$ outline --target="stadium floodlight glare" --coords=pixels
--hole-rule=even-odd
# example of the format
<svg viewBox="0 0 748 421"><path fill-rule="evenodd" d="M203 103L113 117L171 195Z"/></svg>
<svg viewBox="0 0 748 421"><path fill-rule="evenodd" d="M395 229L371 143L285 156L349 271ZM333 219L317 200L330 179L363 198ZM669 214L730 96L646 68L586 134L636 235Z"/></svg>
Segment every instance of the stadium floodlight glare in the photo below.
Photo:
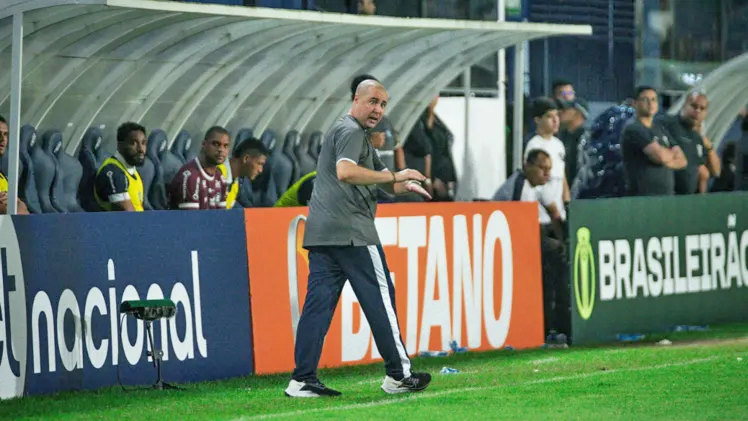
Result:
<svg viewBox="0 0 748 421"><path fill-rule="evenodd" d="M163 355L163 351L155 348L152 331L152 322L164 318L170 318L176 315L177 309L175 304L172 300L164 299L159 299L155 300L140 300L124 301L120 306L120 313L124 314L128 314L144 322L147 333L150 346L150 351L146 351L146 355L152 358L153 364L157 371L157 379L153 386L154 389L179 389L179 388L163 381L161 370L161 363Z"/></svg>

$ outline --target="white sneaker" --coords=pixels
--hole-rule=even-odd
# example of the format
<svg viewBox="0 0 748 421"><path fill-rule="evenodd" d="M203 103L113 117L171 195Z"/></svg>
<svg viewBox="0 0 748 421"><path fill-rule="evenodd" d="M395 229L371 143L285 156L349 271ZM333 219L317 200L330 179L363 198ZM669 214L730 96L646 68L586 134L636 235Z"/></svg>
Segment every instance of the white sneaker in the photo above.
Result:
<svg viewBox="0 0 748 421"><path fill-rule="evenodd" d="M395 394L411 392L416 392L424 390L430 383L431 379L431 375L428 373L417 373L413 372L411 376L398 381L388 376L387 375L381 387L383 391L389 394Z"/></svg>
<svg viewBox="0 0 748 421"><path fill-rule="evenodd" d="M289 397L306 398L315 398L323 396L340 396L341 392L328 388L325 385L318 381L314 382L300 382L292 379L289 383L289 385L285 391L285 395Z"/></svg>

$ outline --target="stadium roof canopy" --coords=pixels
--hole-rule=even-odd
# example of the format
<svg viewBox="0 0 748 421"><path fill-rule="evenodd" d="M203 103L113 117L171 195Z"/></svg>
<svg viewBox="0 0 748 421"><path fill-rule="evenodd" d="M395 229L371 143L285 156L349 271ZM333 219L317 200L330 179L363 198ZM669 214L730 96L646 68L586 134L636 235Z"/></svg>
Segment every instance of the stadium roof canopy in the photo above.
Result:
<svg viewBox="0 0 748 421"><path fill-rule="evenodd" d="M709 108L705 122L705 136L718 146L742 108L748 104L748 53L744 53L725 63L713 71L696 86L690 92L700 91L705 93L709 100ZM684 106L687 95L683 95L669 110L670 115L676 113Z"/></svg>
<svg viewBox="0 0 748 421"><path fill-rule="evenodd" d="M63 132L66 151L74 154L86 129L92 125L105 125L105 147L114 151L114 126L128 120L140 122L149 129L162 128L172 140L182 128L197 136L214 123L235 131L243 127L253 128L256 134L270 128L283 135L293 128L302 133L326 129L350 104L349 83L354 74L370 73L385 83L391 95L387 113L397 128L407 134L431 98L468 66L505 47L533 39L558 35L590 35L592 27L575 25L398 18L144 0L6 0L0 11L0 112L7 113L11 102L11 64L13 13L23 13L22 86L20 123L34 125L39 130L54 128Z"/></svg>

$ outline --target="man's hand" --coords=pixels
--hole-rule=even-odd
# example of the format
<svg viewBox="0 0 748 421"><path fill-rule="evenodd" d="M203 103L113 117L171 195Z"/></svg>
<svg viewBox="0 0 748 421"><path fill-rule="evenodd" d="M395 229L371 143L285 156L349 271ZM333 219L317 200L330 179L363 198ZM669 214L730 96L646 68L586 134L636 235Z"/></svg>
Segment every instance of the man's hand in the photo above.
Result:
<svg viewBox="0 0 748 421"><path fill-rule="evenodd" d="M418 194L430 201L432 197L426 189L418 182L412 180L405 182L405 187L407 191Z"/></svg>
<svg viewBox="0 0 748 421"><path fill-rule="evenodd" d="M395 182L403 182L413 180L417 181L420 183L422 182L427 178L417 170L409 169L405 169L395 173Z"/></svg>
<svg viewBox="0 0 748 421"><path fill-rule="evenodd" d="M7 212L7 193L5 192L0 192L0 214L6 214Z"/></svg>

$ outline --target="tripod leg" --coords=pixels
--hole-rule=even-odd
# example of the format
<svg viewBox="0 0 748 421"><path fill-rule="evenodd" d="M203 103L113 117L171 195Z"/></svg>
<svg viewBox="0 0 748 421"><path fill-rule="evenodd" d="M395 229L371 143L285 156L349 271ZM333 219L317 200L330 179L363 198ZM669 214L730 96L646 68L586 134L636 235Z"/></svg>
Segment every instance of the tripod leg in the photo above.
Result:
<svg viewBox="0 0 748 421"><path fill-rule="evenodd" d="M155 368L156 366L157 374L157 379L153 386L154 389L163 390L167 389L180 390L184 390L181 388L170 384L163 381L162 376L161 363L163 354L161 350L155 348L152 331L152 325L151 321L145 321L146 329L148 335L148 339L151 347L151 355L153 362Z"/></svg>

